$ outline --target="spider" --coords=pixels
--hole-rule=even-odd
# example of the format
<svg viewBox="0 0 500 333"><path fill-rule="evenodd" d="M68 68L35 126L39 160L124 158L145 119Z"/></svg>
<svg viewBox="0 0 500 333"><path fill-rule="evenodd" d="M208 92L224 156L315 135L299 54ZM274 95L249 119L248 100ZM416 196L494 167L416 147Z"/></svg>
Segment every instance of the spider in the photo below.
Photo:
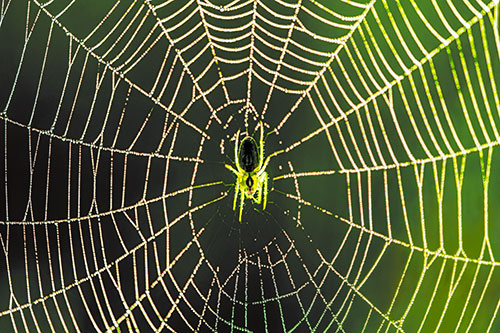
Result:
<svg viewBox="0 0 500 333"><path fill-rule="evenodd" d="M235 174L237 178L235 186L235 192L233 204L233 209L235 212L238 199L240 195L239 218L240 224L245 198L252 199L257 205L262 203L263 211L266 207L268 190L268 173L265 171L271 157L276 154L272 154L264 160L264 131L262 123L260 123L260 138L258 146L253 137L247 135L239 144L240 129L236 134L235 151L234 149L236 169L226 163L225 167Z"/></svg>

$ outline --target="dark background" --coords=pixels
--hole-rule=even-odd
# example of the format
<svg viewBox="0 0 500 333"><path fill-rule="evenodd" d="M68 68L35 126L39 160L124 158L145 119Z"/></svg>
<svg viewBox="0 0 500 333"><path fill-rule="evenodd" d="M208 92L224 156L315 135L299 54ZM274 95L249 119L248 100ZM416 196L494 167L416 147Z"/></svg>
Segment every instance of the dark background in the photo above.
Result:
<svg viewBox="0 0 500 333"><path fill-rule="evenodd" d="M179 331L283 330L352 331L401 328L407 331L468 328L483 332L492 322L494 330L499 291L495 257L499 247L497 189L499 184L496 127L500 107L495 85L500 69L492 13L477 23L468 7L457 2L457 10L474 26L445 48L428 31L411 4L377 2L330 68L343 81L339 86L328 73L295 108L298 96L275 88L265 108L272 75L256 65L248 102L248 74L220 85L202 97L191 79L203 72L214 58L210 47L186 70L175 54L199 35L199 30L171 44L202 19L198 13L166 38L161 30L173 26L189 13L158 24L186 3L178 1L149 13L148 2L120 2L104 21L114 1L77 1L59 17L53 17L69 4L57 0L42 8L34 2L11 1L0 25L0 146L2 185L0 192L0 234L2 242L0 261L0 329L94 331L118 325L123 330L160 328ZM294 146L271 160L268 168L270 187L266 211L247 200L241 225L232 209L234 177L223 165L233 163L234 135L239 128L252 136L260 120L266 125L265 154ZM197 83L204 92L222 77L235 75L249 69L248 63L212 66ZM302 10L298 16L311 30L330 38L340 37L346 32L314 20ZM367 95L354 65L376 72L377 65L392 87L391 93L382 88L386 83L377 75ZM338 45L295 32L291 39L316 50L333 53ZM441 35L450 36L429 2L417 4ZM361 15L364 11L333 0L323 5L345 16ZM404 20L408 19L432 56L431 66L414 40ZM346 76L369 103L352 107L343 93L356 102ZM315 77L283 66L279 72L308 83ZM245 24L249 19L225 21L207 17L207 23L228 28ZM206 37L181 55L184 60L193 58L208 42ZM281 55L256 38L254 46L276 61ZM395 20L411 54L424 65L413 64L390 21ZM286 55L286 63L313 72L321 69ZM448 6L441 10L455 32L461 25ZM433 100L449 146L439 133L429 100ZM276 79L275 86L300 91L306 86ZM339 120L295 148L295 144L333 119ZM380 53L402 78L399 84L384 67ZM295 183L292 173L326 171L334 174L298 177ZM267 0L264 4L287 16L294 12ZM248 56L248 49L240 53L216 52L230 60ZM288 32L269 26L258 18L261 25L285 39ZM439 205L436 190L444 172L443 201ZM464 162L463 189L458 192L456 180ZM394 54L413 72L409 77L401 70ZM258 61L274 69L276 65L256 53ZM257 12L275 22L285 22L267 15L261 4ZM424 180L419 193L416 176L423 169ZM370 160L367 146L375 153L377 143L381 153ZM310 3L306 4L325 17L335 20ZM486 192L483 181L489 168L490 176ZM249 37L232 45L248 45ZM361 156L371 171L362 170ZM75 60L68 72L69 53ZM384 98L392 98L392 112ZM329 59L318 55L314 60L320 62ZM328 88L339 104L333 105ZM386 36L376 22L382 20ZM224 39L238 36L227 32ZM446 111L454 127L447 124ZM424 78L431 87L426 93Z"/></svg>

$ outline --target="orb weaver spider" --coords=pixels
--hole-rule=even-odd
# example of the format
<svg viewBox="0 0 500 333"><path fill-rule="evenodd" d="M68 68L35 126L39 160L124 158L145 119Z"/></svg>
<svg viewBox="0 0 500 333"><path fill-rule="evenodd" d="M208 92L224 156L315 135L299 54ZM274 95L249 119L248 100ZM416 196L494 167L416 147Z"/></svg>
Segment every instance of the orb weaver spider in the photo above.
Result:
<svg viewBox="0 0 500 333"><path fill-rule="evenodd" d="M235 156L235 168L227 164L224 166L236 175L235 194L233 204L233 209L235 212L238 199L240 195L239 218L240 224L245 198L252 199L257 205L262 203L263 211L266 207L268 191L268 173L265 171L271 157L277 153L271 154L264 161L264 131L263 124L260 122L260 138L258 146L253 137L247 135L239 144L240 129L236 134L236 139L234 152Z"/></svg>

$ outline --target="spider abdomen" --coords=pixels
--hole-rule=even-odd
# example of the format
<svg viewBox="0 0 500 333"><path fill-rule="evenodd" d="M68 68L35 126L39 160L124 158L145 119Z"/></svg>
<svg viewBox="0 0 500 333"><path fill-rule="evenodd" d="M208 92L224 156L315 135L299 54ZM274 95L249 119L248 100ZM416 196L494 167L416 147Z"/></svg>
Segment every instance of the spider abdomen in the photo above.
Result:
<svg viewBox="0 0 500 333"><path fill-rule="evenodd" d="M242 168L247 172L251 172L257 168L258 164L258 151L256 143L254 139L250 137L246 137L241 143L239 154L238 159L239 157L239 162Z"/></svg>

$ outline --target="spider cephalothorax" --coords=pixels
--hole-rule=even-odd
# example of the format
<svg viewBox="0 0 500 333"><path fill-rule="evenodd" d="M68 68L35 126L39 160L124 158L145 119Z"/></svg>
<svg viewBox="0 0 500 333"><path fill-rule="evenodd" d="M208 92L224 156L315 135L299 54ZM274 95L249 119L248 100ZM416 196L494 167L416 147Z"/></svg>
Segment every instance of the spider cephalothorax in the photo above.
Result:
<svg viewBox="0 0 500 333"><path fill-rule="evenodd" d="M236 205L240 195L239 219L240 223L245 198L251 199L259 205L262 201L263 209L266 209L268 186L268 175L265 170L269 162L270 156L264 161L264 141L263 126L261 122L260 127L260 137L258 145L253 137L247 136L239 143L240 130L236 133L235 154L235 163L236 169L226 163L225 167L234 173L237 177L235 187L235 193L233 205L233 210L236 210Z"/></svg>

